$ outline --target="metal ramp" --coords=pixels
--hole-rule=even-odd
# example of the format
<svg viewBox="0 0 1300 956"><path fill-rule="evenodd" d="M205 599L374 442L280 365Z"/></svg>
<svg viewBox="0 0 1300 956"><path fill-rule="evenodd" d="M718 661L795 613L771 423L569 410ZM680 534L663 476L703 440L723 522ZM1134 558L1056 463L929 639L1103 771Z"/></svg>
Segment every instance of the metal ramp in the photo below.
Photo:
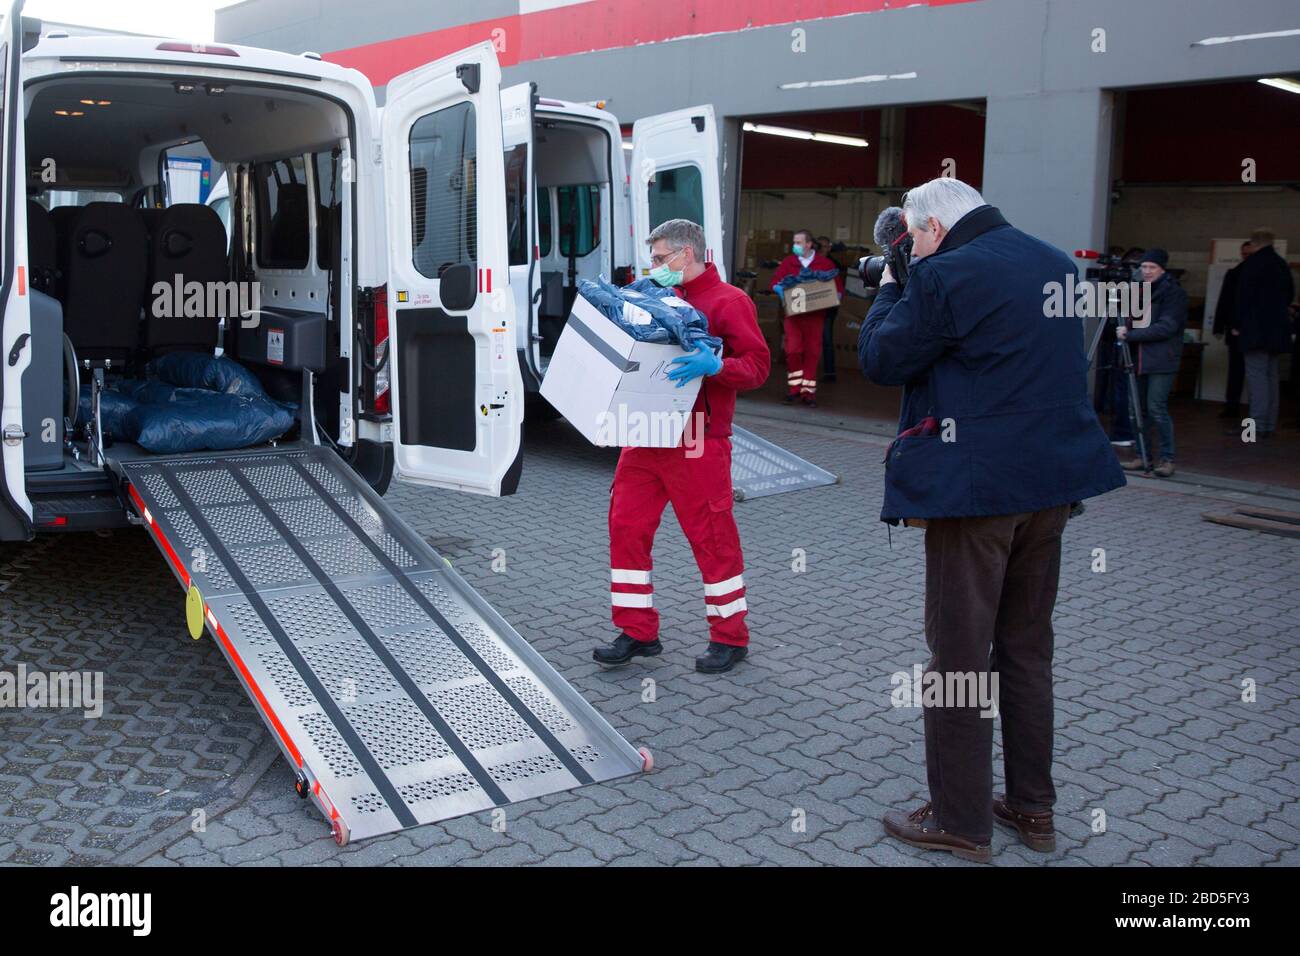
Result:
<svg viewBox="0 0 1300 956"><path fill-rule="evenodd" d="M315 801L341 844L649 769L649 754L632 748L541 656L330 450L301 443L272 450L153 458L116 464L132 502L184 588L194 637L207 627L296 772L298 793Z"/></svg>
<svg viewBox="0 0 1300 956"><path fill-rule="evenodd" d="M839 477L748 431L732 424L732 480L735 500L743 500L803 489L839 483Z"/></svg>

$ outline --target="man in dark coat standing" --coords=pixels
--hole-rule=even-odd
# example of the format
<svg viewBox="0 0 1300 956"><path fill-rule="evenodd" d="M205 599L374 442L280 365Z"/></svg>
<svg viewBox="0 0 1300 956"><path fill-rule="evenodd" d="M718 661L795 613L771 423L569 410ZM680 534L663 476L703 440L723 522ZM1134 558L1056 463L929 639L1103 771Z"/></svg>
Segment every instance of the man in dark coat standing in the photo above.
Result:
<svg viewBox="0 0 1300 956"><path fill-rule="evenodd" d="M1232 331L1236 328L1234 315L1237 284L1241 264L1248 258L1253 248L1248 240L1240 245L1240 262L1225 273L1216 304L1212 332L1215 337L1223 338L1229 354L1228 374L1225 390L1225 406L1221 413L1222 417L1235 419L1239 417L1241 396L1244 385L1244 361L1239 345L1239 336Z"/></svg>
<svg viewBox="0 0 1300 956"><path fill-rule="evenodd" d="M1289 266L1273 247L1274 234L1266 229L1257 229L1251 236L1252 254L1239 267L1234 314L1239 346L1243 354L1251 417L1254 421L1256 436L1270 436L1276 429L1279 411L1279 363L1281 355L1291 350L1289 309L1295 294L1294 280Z"/></svg>
<svg viewBox="0 0 1300 956"><path fill-rule="evenodd" d="M941 683L938 705L922 699L930 802L909 813L893 810L883 818L887 833L909 844L988 862L994 819L1017 830L1025 844L1042 851L1054 847L1052 623L1064 529L1072 503L1124 485L1123 473L1088 399L1082 329L1077 318L1053 317L1046 298L1075 286L1076 266L1063 252L1014 228L970 186L953 178L940 178L909 191L903 206L915 256L905 290L887 272L859 336L860 363L867 377L880 384L905 386L898 435L887 452L882 520L925 527L926 574L925 635L932 656L925 681ZM993 713L1001 710L1007 795L992 793ZM991 714L982 689L998 699Z"/></svg>

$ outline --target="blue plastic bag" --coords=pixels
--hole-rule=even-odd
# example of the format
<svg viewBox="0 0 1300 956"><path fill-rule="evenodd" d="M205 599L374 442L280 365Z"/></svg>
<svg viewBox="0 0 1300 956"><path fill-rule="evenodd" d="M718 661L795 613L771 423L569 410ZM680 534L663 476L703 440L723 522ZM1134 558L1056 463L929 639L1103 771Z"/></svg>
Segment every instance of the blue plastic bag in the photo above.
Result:
<svg viewBox="0 0 1300 956"><path fill-rule="evenodd" d="M579 290L583 297L630 335L639 340L658 343L674 343L691 352L701 343L715 352L722 348L722 339L708 335L707 318L674 293L672 289L664 288L648 279L641 279L625 287L617 288L601 276L594 280L584 280L579 283Z"/></svg>
<svg viewBox="0 0 1300 956"><path fill-rule="evenodd" d="M205 391L202 397L187 396L163 403L140 403L127 418L127 437L150 452L166 454L202 450L223 450L247 447L263 443L284 434L293 424L294 416L287 408L268 399Z"/></svg>
<svg viewBox="0 0 1300 956"><path fill-rule="evenodd" d="M180 351L166 354L152 361L147 370L149 375L164 383L180 387L208 389L215 392L267 399L267 395L261 383L253 373L227 357L204 353Z"/></svg>

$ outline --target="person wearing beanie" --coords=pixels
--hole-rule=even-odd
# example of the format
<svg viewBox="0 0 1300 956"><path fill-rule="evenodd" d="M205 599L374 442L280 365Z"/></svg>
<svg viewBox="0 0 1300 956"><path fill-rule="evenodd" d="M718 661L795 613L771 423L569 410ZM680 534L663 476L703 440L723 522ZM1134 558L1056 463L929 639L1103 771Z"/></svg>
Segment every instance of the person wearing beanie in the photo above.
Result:
<svg viewBox="0 0 1300 956"><path fill-rule="evenodd" d="M1142 281L1150 284L1150 323L1144 327L1119 326L1116 333L1119 338L1137 346L1134 364L1138 385L1139 401L1146 415L1145 427L1153 428L1158 438L1159 454L1149 456L1157 462L1154 472L1157 477L1171 477L1174 473L1175 444L1173 422L1168 410L1168 401L1179 366L1187 317L1187 294L1167 270L1169 258L1166 249L1150 248L1143 254L1140 265ZM1126 470L1142 470L1145 466L1140 457L1121 463ZM1146 448L1155 451L1149 439Z"/></svg>

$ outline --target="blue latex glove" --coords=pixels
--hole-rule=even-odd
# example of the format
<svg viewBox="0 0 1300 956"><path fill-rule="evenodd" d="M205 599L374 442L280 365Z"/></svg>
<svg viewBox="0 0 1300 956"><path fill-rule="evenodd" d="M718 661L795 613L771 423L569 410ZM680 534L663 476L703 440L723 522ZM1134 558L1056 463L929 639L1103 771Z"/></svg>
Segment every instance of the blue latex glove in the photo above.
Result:
<svg viewBox="0 0 1300 956"><path fill-rule="evenodd" d="M673 360L666 376L677 383L677 387L682 387L696 378L715 374L722 369L722 359L704 344L697 344L696 351L686 356Z"/></svg>

